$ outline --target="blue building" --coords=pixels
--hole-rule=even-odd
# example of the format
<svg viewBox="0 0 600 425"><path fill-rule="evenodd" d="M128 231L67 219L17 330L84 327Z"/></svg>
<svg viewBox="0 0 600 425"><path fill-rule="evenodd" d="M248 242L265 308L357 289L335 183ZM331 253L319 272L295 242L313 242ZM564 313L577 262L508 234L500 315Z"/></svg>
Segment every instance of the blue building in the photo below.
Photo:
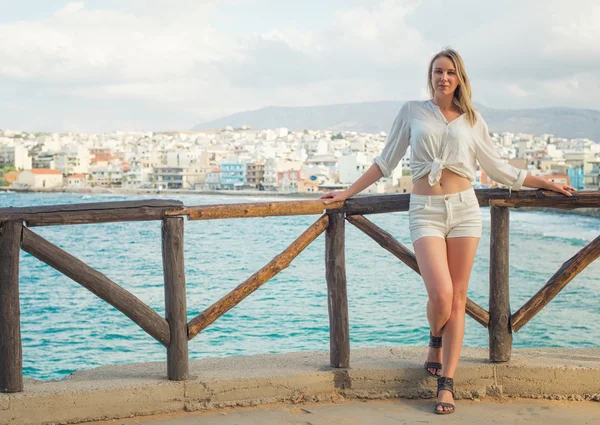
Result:
<svg viewBox="0 0 600 425"><path fill-rule="evenodd" d="M246 163L236 162L225 162L221 164L221 181L220 181L222 189L229 190L235 190L236 188L240 188L246 184L247 178L247 168Z"/></svg>
<svg viewBox="0 0 600 425"><path fill-rule="evenodd" d="M584 171L583 167L577 167L575 168L567 168L567 174L569 177L571 186L578 190L584 190Z"/></svg>

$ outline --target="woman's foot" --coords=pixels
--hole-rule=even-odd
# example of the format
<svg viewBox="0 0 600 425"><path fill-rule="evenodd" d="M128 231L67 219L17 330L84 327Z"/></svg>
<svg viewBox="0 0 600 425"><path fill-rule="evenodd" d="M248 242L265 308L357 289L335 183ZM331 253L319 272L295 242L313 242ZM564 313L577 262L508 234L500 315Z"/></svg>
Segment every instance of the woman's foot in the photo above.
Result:
<svg viewBox="0 0 600 425"><path fill-rule="evenodd" d="M428 352L427 359L425 363L425 368L429 374L436 377L441 375L442 366L441 362L442 358L442 336L437 337L433 336L430 331L430 339Z"/></svg>
<svg viewBox="0 0 600 425"><path fill-rule="evenodd" d="M437 399L438 404L436 404L436 413L449 413L453 412L455 408L454 405L454 398L452 392L447 390L443 390L439 392ZM452 405L452 407L447 405L447 404Z"/></svg>
<svg viewBox="0 0 600 425"><path fill-rule="evenodd" d="M453 379L448 377L441 377L441 375L438 379L437 402L435 406L434 410L436 414L449 414L455 412L454 397Z"/></svg>

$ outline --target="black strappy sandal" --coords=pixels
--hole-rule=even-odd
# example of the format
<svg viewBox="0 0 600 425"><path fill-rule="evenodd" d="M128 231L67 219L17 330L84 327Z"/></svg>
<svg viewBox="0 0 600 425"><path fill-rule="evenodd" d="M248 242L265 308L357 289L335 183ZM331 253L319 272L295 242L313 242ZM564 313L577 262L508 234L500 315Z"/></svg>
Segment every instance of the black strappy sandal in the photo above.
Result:
<svg viewBox="0 0 600 425"><path fill-rule="evenodd" d="M425 362L424 366L427 373L432 376L438 377L437 371L442 370L442 364L437 362ZM430 336L429 347L434 348L442 348L442 336L436 337L432 335L430 330ZM432 372L428 370L430 368L437 369L436 373L432 373Z"/></svg>
<svg viewBox="0 0 600 425"><path fill-rule="evenodd" d="M439 392L443 390L450 391L454 398L453 378L446 377L440 376L438 379L437 394L439 397ZM455 409L455 405L451 403L443 402L437 402L434 408L434 412L437 414L447 414L454 413ZM438 410L438 407L448 407L452 410Z"/></svg>

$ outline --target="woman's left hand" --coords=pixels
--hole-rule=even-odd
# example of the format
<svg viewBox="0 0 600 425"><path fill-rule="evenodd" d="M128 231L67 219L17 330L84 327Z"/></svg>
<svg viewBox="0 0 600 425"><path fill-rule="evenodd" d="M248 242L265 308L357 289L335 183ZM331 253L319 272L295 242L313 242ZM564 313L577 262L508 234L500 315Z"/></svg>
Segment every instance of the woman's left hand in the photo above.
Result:
<svg viewBox="0 0 600 425"><path fill-rule="evenodd" d="M567 196L572 196L572 192L576 192L577 190L571 186L570 185L562 184L557 183L549 181L547 186L545 189L559 193L561 193Z"/></svg>

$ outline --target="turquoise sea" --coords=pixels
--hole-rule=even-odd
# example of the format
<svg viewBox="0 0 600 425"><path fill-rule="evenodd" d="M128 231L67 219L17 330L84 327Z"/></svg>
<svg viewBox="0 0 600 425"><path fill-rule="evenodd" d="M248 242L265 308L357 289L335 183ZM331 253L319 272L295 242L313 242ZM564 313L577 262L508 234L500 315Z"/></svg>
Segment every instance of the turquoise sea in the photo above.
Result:
<svg viewBox="0 0 600 425"><path fill-rule="evenodd" d="M110 364L167 360L165 349L126 317L79 285L22 251L20 279L24 374L28 377L42 379L61 378L75 371ZM329 337L324 258L324 235L321 235L287 268L190 342L190 358L198 359L207 357L329 349ZM426 294L420 277L356 228L347 224L346 254L351 342L352 348L383 346L422 346L427 344L428 330L425 312ZM188 317L193 317L242 282L283 250L319 216L298 216L185 222L185 264L187 283ZM161 224L156 221L146 222L40 227L33 230L103 273L164 315L164 297L161 250ZM537 212L511 211L510 268L511 308L515 311L548 280L563 263L600 233L600 218ZM600 347L600 301L597 295L600 288L600 261L596 261L573 280L545 309L514 336L514 347ZM0 207L63 204L158 198L162 196L1 193ZM489 208L482 208L484 231L471 278L469 296L486 309L488 304L489 240ZM407 212L368 216L372 220L410 248ZM191 205L270 201L274 198L235 196L165 195ZM485 328L468 318L465 340L465 346L487 347L488 338Z"/></svg>

